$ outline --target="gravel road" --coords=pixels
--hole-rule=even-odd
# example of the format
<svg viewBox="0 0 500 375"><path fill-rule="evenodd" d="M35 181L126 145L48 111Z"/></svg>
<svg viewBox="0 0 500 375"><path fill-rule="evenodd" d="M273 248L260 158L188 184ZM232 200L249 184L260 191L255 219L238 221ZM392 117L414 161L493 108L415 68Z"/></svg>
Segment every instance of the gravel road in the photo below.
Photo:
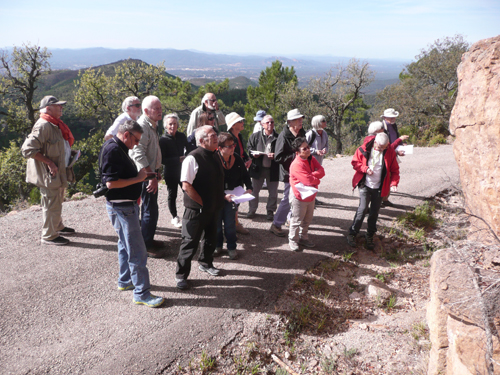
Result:
<svg viewBox="0 0 500 375"><path fill-rule="evenodd" d="M212 277L199 271L195 261L190 279L192 288L184 292L177 290L174 282L175 263L180 241L180 231L171 225L167 205L167 188L162 184L159 196L160 216L156 239L169 242L169 256L165 259L148 259L153 293L168 299L162 308L154 309L132 304L132 292L117 292L118 263L116 253L116 236L106 214L104 200L91 197L63 203L64 224L76 228L77 234L72 236L70 245L60 247L40 245L41 209L36 206L0 218L3 238L0 247L0 271L2 308L0 318L0 373L5 374L70 373L74 374L171 373L178 362L184 366L202 348L215 351L237 338L255 312L274 314L274 303L296 274L300 274L330 254L348 251L344 237L358 204L358 193L351 190L352 169L349 157L324 160L326 176L322 181L318 198L328 204L317 208L310 230L310 237L317 245L316 249L297 253L289 251L286 238L278 238L269 232L270 222L265 220L265 203L267 191L263 190L257 217L250 221L241 215L241 223L251 231L250 235L239 235L238 260L232 261L226 257L216 258L215 265L223 270L222 277ZM380 221L391 220L428 197L459 183L459 173L450 145L431 148L414 148L414 154L402 158L399 191L390 197L396 208L381 209ZM239 212L246 212L248 206L244 203ZM180 196L177 204L183 211Z"/></svg>

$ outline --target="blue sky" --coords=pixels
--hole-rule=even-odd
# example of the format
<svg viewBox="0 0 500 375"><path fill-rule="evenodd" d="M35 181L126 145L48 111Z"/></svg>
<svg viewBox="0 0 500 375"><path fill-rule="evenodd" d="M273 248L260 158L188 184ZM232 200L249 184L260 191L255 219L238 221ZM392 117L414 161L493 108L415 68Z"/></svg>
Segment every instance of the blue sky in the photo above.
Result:
<svg viewBox="0 0 500 375"><path fill-rule="evenodd" d="M361 0L252 1L153 1L108 0L79 2L53 0L48 2L25 0L10 1L0 0L0 48L16 46L29 42L52 48L76 48L97 47L120 48L161 48L192 49L216 53L292 55L328 55L365 58L413 59L421 50L439 38L461 34L470 42L500 35L500 0L381 0L377 1Z"/></svg>

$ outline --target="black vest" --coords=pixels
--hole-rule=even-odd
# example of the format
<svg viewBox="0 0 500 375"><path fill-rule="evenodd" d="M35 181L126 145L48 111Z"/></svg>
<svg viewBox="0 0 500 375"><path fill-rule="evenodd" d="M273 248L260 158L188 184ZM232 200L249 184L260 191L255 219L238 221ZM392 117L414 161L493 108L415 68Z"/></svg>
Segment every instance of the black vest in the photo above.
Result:
<svg viewBox="0 0 500 375"><path fill-rule="evenodd" d="M219 159L215 152L207 150L201 147L196 148L189 155L194 157L198 165L198 171L192 185L194 189L200 196L203 202L203 212L214 212L222 208L224 203L224 175L223 168ZM193 200L184 192L184 207L198 210L201 208L199 204Z"/></svg>

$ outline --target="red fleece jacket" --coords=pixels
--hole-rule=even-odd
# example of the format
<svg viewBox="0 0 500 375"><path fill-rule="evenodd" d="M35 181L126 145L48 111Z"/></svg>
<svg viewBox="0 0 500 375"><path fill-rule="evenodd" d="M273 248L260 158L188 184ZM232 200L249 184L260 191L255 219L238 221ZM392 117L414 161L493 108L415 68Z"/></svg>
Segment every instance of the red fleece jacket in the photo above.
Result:
<svg viewBox="0 0 500 375"><path fill-rule="evenodd" d="M325 172L323 168L315 158L311 157L308 159L303 159L297 155L290 166L290 185L295 196L299 201L310 202L314 200L316 196L316 193L305 199L301 199L300 192L294 186L300 182L306 186L311 186L317 188L320 182L320 179L325 176Z"/></svg>
<svg viewBox="0 0 500 375"><path fill-rule="evenodd" d="M369 136L365 138L363 145L356 150L351 163L356 171L352 181L353 188L354 190L364 178L368 169L367 163L368 161L373 147L375 136ZM381 189L381 196L384 197L389 194L391 186L397 186L400 180L399 169L399 165L396 158L396 153L392 147L388 147L384 152L384 158L385 168L383 168L383 183Z"/></svg>

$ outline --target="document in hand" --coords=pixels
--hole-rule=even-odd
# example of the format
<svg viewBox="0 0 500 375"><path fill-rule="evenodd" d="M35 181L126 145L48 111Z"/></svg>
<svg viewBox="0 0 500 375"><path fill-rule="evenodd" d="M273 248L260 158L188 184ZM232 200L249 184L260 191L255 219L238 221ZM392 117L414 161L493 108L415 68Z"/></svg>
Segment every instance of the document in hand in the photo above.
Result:
<svg viewBox="0 0 500 375"><path fill-rule="evenodd" d="M233 202L238 204L241 203L247 202L255 198L253 195L245 193L246 190L241 186L239 186L232 190L226 190L224 194L228 194L233 195L232 200Z"/></svg>
<svg viewBox="0 0 500 375"><path fill-rule="evenodd" d="M265 152L253 150L252 150L249 152L253 155L267 155L267 153Z"/></svg>
<svg viewBox="0 0 500 375"><path fill-rule="evenodd" d="M408 155L413 154L413 145L409 145L403 146L401 145L396 148L396 151L401 151L401 150L405 152L405 155Z"/></svg>
<svg viewBox="0 0 500 375"><path fill-rule="evenodd" d="M299 183L295 185L295 187L299 192L300 194L302 199L305 199L311 196L319 191L318 189L311 186L305 186L303 183Z"/></svg>
<svg viewBox="0 0 500 375"><path fill-rule="evenodd" d="M76 153L75 153L71 156L70 161L68 167L68 168L73 166L77 160L78 160L81 155L81 154L80 150L77 150Z"/></svg>

